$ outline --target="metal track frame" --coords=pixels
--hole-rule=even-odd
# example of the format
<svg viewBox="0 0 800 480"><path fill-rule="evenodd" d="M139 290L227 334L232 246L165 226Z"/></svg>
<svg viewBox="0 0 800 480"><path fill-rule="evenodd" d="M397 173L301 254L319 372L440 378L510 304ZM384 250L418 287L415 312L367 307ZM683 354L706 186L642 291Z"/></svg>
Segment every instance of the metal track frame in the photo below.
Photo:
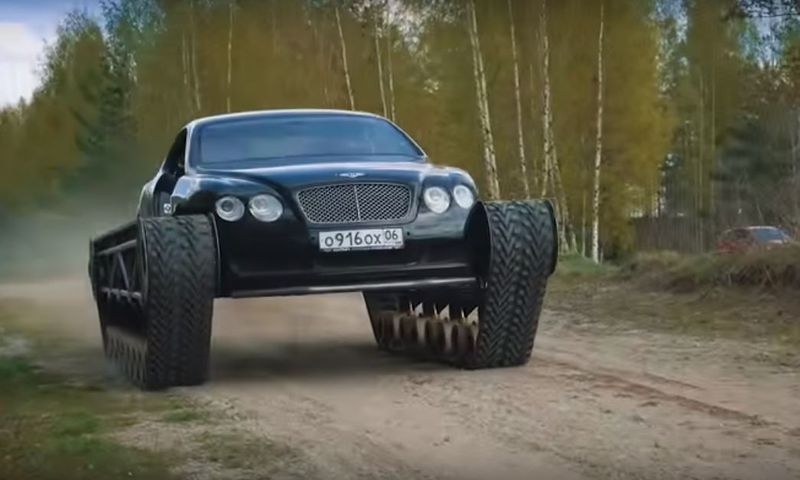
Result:
<svg viewBox="0 0 800 480"><path fill-rule="evenodd" d="M89 272L94 296L97 303L101 324L108 327L120 327L139 333L144 327L142 313L146 300L147 287L144 272L146 267L143 253L144 249L138 221L134 221L93 239L90 244L90 257Z"/></svg>

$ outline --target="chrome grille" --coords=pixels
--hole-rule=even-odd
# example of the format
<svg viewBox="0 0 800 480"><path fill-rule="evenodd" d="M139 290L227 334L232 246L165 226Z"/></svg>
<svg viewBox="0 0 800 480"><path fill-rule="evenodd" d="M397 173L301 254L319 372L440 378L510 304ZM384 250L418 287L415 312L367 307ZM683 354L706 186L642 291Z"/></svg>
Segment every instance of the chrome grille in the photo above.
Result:
<svg viewBox="0 0 800 480"><path fill-rule="evenodd" d="M301 210L309 222L321 224L351 223L389 221L404 219L409 215L411 207L411 192L409 187L403 185L382 183L356 183L352 184L328 185L304 189L298 193L298 199Z"/></svg>

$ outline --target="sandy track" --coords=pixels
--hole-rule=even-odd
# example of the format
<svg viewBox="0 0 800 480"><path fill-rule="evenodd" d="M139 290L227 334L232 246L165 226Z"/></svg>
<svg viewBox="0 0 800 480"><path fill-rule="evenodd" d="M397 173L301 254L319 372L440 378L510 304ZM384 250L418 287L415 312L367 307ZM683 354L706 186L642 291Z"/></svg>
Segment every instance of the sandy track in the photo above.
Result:
<svg viewBox="0 0 800 480"><path fill-rule="evenodd" d="M701 342L644 332L592 336L570 327L568 318L545 311L532 363L522 368L469 372L381 353L374 348L360 295L340 295L286 299L218 301L216 307L211 381L203 387L181 390L188 395L226 410L242 429L294 446L302 454L277 474L277 478L393 478L496 479L607 478L800 479L800 376L796 371L751 361L741 354L754 346L723 341ZM45 284L0 286L0 296L29 298L45 289L52 295L31 318L49 324L92 349L89 358L99 358L95 313L84 281L62 281Z"/></svg>

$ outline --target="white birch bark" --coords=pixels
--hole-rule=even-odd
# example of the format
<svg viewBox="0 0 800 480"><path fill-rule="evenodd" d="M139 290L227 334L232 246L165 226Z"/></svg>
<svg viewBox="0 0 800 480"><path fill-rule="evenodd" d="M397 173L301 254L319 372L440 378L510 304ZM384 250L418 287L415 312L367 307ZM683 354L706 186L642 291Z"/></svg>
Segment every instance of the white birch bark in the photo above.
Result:
<svg viewBox="0 0 800 480"><path fill-rule="evenodd" d="M227 81L226 104L226 110L229 114L231 111L232 80L232 52L233 30L233 23L234 19L233 12L233 0L230 0L229 5L229 27L228 32L227 55Z"/></svg>
<svg viewBox="0 0 800 480"><path fill-rule="evenodd" d="M529 87L531 94L529 100L529 112L532 118L536 116L538 111L535 100L536 96L532 93L536 91L534 72L533 62L528 62ZM532 155L531 159L532 175L533 184L531 186L533 191L539 191L539 167L537 159L537 155Z"/></svg>
<svg viewBox="0 0 800 480"><path fill-rule="evenodd" d="M554 138L549 63L550 56L549 37L547 30L547 0L542 0L540 16L540 28L542 37L543 61L543 111L544 145L544 166L542 182L542 197L547 194L548 182L552 188L556 199L556 209L559 219L559 245L567 251L574 250L576 242L574 232L571 226L566 194L561 181L561 175ZM571 234L569 243L567 235L568 229Z"/></svg>
<svg viewBox="0 0 800 480"><path fill-rule="evenodd" d="M565 190L563 186L561 173L556 150L554 145L550 171L551 173L553 186L559 206L561 220L559 224L560 245L566 251L575 251L577 243L569 212L568 203Z"/></svg>
<svg viewBox="0 0 800 480"><path fill-rule="evenodd" d="M388 27L386 33L387 55L387 70L389 94L389 98L390 118L392 121L396 121L396 105L395 98L394 81L392 57L392 48L393 50L391 26Z"/></svg>
<svg viewBox="0 0 800 480"><path fill-rule="evenodd" d="M523 131L522 103L521 98L520 77L518 56L515 27L514 16L512 4L512 0L507 0L509 16L512 57L514 77L515 94L518 146L520 174L523 185L524 198L530 198L530 186L527 171L524 136Z"/></svg>
<svg viewBox="0 0 800 480"><path fill-rule="evenodd" d="M582 200L581 223L581 239L580 252L582 256L587 256L586 245L587 230L586 225L586 192L585 188L582 192Z"/></svg>
<svg viewBox="0 0 800 480"><path fill-rule="evenodd" d="M335 9L335 14L337 25L340 42L341 53L344 73L350 108L351 110L355 110L355 104L350 75L347 55L346 44L344 37L339 9L338 5Z"/></svg>
<svg viewBox="0 0 800 480"><path fill-rule="evenodd" d="M202 112L202 106L199 77L197 65L197 43L195 22L194 15L194 1L190 5L190 12L191 58L190 57L193 80L193 89L195 113Z"/></svg>
<svg viewBox="0 0 800 480"><path fill-rule="evenodd" d="M477 17L474 0L469 0L467 6L469 39L471 44L473 59L473 70L476 86L477 100L484 150L484 163L487 179L489 199L497 199L501 196L496 162L494 142L488 103L488 98L485 74L478 32Z"/></svg>
<svg viewBox="0 0 800 480"><path fill-rule="evenodd" d="M181 52L182 70L184 90L183 90L187 108L190 117L193 111L193 101L191 91L192 91L189 83L189 55L187 45L185 30L181 37Z"/></svg>
<svg viewBox="0 0 800 480"><path fill-rule="evenodd" d="M603 68L604 46L604 5L601 3L600 12L600 23L598 41L598 66L597 75L598 79L597 102L597 119L596 146L594 168L594 174L592 196L592 242L591 257L594 262L599 263L600 261L599 241L600 221L600 193L603 144L603 115L604 99L603 95L604 85L604 72Z"/></svg>
<svg viewBox="0 0 800 480"><path fill-rule="evenodd" d="M387 104L384 81L381 50L380 41L380 37L378 8L376 6L374 16L374 44L375 48L377 65L379 86L381 101L383 116L388 118L389 114Z"/></svg>
<svg viewBox="0 0 800 480"><path fill-rule="evenodd" d="M551 121L552 117L551 108L549 61L550 57L549 42L549 36L547 30L547 16L546 12L547 4L546 0L543 0L541 5L540 18L540 28L542 55L543 87L542 93L543 101L542 109L543 135L543 164L541 182L541 197L547 196L551 175L551 159L553 147L553 141L551 131Z"/></svg>

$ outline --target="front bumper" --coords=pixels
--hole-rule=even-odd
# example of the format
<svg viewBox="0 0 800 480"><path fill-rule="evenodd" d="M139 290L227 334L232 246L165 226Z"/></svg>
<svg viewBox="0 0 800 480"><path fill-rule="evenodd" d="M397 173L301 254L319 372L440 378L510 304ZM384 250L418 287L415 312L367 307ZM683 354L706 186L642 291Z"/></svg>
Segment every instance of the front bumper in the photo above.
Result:
<svg viewBox="0 0 800 480"><path fill-rule="evenodd" d="M371 225L356 224L327 226L308 225L297 213L288 209L280 220L272 223L262 223L247 215L240 221L231 223L216 219L220 261L219 297L247 297L376 290L405 290L471 286L477 283L472 249L466 238L466 227L469 211L453 206L441 216L420 210L415 219L406 223ZM395 227L403 229L405 245L403 249L345 252L320 252L318 245L319 231L341 230Z"/></svg>

